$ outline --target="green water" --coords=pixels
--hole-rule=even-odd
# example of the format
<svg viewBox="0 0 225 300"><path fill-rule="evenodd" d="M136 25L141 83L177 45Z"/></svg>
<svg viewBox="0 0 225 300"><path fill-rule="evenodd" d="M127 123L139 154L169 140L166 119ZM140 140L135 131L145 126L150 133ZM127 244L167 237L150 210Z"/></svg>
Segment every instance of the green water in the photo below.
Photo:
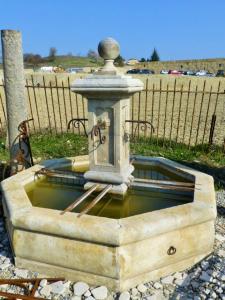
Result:
<svg viewBox="0 0 225 300"><path fill-rule="evenodd" d="M193 192L181 192L165 190L161 190L153 188L148 190L140 190L136 188L130 188L124 197L109 194L105 195L87 214L117 219L152 211L184 204L193 201ZM63 210L85 192L82 187L64 183L59 183L49 182L47 178L45 178L26 186L26 192L33 206L48 208L50 209ZM145 167L136 165L134 175L135 177L151 179L185 181L182 177L173 174L158 166L151 166ZM91 202L98 193L97 193L90 196L72 211L76 212L80 212L85 206Z"/></svg>

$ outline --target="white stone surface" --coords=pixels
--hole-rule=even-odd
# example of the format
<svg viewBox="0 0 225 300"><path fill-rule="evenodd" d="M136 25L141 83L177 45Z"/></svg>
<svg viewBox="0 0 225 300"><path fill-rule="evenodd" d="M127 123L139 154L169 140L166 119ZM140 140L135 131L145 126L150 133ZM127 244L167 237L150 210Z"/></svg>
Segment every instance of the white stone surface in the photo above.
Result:
<svg viewBox="0 0 225 300"><path fill-rule="evenodd" d="M41 287L45 287L46 286L48 282L47 279L42 279L39 285Z"/></svg>
<svg viewBox="0 0 225 300"><path fill-rule="evenodd" d="M95 298L91 296L90 296L85 299L86 300L95 300Z"/></svg>
<svg viewBox="0 0 225 300"><path fill-rule="evenodd" d="M107 287L103 286L102 286L92 289L91 294L92 292L93 297L98 300L102 300L106 299L108 294L108 290Z"/></svg>
<svg viewBox="0 0 225 300"><path fill-rule="evenodd" d="M91 294L90 290L87 290L84 294L85 297L90 297L91 295Z"/></svg>
<svg viewBox="0 0 225 300"><path fill-rule="evenodd" d="M168 298L165 298L163 292L161 291L156 291L153 295L149 296L146 297L146 300L165 300Z"/></svg>
<svg viewBox="0 0 225 300"><path fill-rule="evenodd" d="M161 283L166 284L173 284L174 278L173 276L169 276L165 277L161 279Z"/></svg>
<svg viewBox="0 0 225 300"><path fill-rule="evenodd" d="M65 290L65 287L62 281L58 281L58 282L53 283L48 286L52 289L52 293L57 294L63 294Z"/></svg>
<svg viewBox="0 0 225 300"><path fill-rule="evenodd" d="M119 300L129 300L130 298L130 294L127 290L126 292L121 293L119 297Z"/></svg>
<svg viewBox="0 0 225 300"><path fill-rule="evenodd" d="M221 249L218 251L218 254L219 256L224 258L225 256L225 250Z"/></svg>
<svg viewBox="0 0 225 300"><path fill-rule="evenodd" d="M220 242L224 242L225 241L225 237L222 235L218 233L215 235L215 238Z"/></svg>
<svg viewBox="0 0 225 300"><path fill-rule="evenodd" d="M2 263L0 266L0 270L4 270L8 268L10 265L9 261L8 263Z"/></svg>
<svg viewBox="0 0 225 300"><path fill-rule="evenodd" d="M139 292L137 288L132 288L131 291L132 296L135 296L133 297L137 296Z"/></svg>
<svg viewBox="0 0 225 300"><path fill-rule="evenodd" d="M224 274L219 277L221 281L225 282L225 274Z"/></svg>
<svg viewBox="0 0 225 300"><path fill-rule="evenodd" d="M177 273L173 274L173 277L176 279L183 279L183 274L180 272L175 272Z"/></svg>
<svg viewBox="0 0 225 300"><path fill-rule="evenodd" d="M89 285L84 282L78 282L74 284L73 289L75 295L77 296L81 296L87 292L89 288ZM88 296L90 296L89 294Z"/></svg>
<svg viewBox="0 0 225 300"><path fill-rule="evenodd" d="M203 271L201 274L200 279L206 282L210 282L211 278L211 277L207 272Z"/></svg>
<svg viewBox="0 0 225 300"><path fill-rule="evenodd" d="M147 287L143 284L139 284L137 287L138 291L142 293L145 293L147 291Z"/></svg>
<svg viewBox="0 0 225 300"><path fill-rule="evenodd" d="M26 278L27 278L28 274L28 271L23 269L15 269L15 271L14 272L17 277Z"/></svg>
<svg viewBox="0 0 225 300"><path fill-rule="evenodd" d="M159 289L163 288L162 287L162 284L158 283L160 282L155 282L154 284L154 288Z"/></svg>
<svg viewBox="0 0 225 300"><path fill-rule="evenodd" d="M46 285L40 289L40 294L43 296L48 298L53 290L51 286L50 285Z"/></svg>
<svg viewBox="0 0 225 300"><path fill-rule="evenodd" d="M207 270L209 266L209 262L205 261L203 261L202 263L201 261L201 266L203 270Z"/></svg>

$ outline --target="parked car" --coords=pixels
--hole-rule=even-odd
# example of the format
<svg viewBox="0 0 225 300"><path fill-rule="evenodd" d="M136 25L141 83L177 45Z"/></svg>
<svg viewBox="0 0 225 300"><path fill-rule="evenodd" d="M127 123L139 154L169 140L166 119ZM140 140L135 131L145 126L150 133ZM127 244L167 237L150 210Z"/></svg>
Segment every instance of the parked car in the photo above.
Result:
<svg viewBox="0 0 225 300"><path fill-rule="evenodd" d="M131 69L127 71L127 74L154 74L154 71L149 69Z"/></svg>
<svg viewBox="0 0 225 300"><path fill-rule="evenodd" d="M182 71L174 70L169 70L168 74L175 75L181 75L184 73Z"/></svg>
<svg viewBox="0 0 225 300"><path fill-rule="evenodd" d="M169 71L167 70L162 70L161 69L160 74L168 74Z"/></svg>
<svg viewBox="0 0 225 300"><path fill-rule="evenodd" d="M75 67L70 68L66 69L66 72L71 73L78 73L83 71L83 69L81 68Z"/></svg>
<svg viewBox="0 0 225 300"><path fill-rule="evenodd" d="M140 74L140 69L131 69L127 71L127 74Z"/></svg>
<svg viewBox="0 0 225 300"><path fill-rule="evenodd" d="M49 73L61 73L65 72L65 71L63 67L59 65L60 66L42 66L39 71Z"/></svg>
<svg viewBox="0 0 225 300"><path fill-rule="evenodd" d="M211 77L215 77L215 74L205 70L201 70L197 72L196 71L196 76L202 76Z"/></svg>
<svg viewBox="0 0 225 300"><path fill-rule="evenodd" d="M195 76L196 74L197 73L191 70L187 70L183 72L183 75L191 76Z"/></svg>
<svg viewBox="0 0 225 300"><path fill-rule="evenodd" d="M223 70L218 70L215 76L218 77L225 77L225 71Z"/></svg>
<svg viewBox="0 0 225 300"><path fill-rule="evenodd" d="M40 68L40 72L42 72L53 73L54 71L54 67L52 66L43 66Z"/></svg>
<svg viewBox="0 0 225 300"><path fill-rule="evenodd" d="M207 76L207 73L209 73L205 70L200 70L196 72L196 76Z"/></svg>
<svg viewBox="0 0 225 300"><path fill-rule="evenodd" d="M209 77L215 77L217 75L215 73L207 72L206 76Z"/></svg>
<svg viewBox="0 0 225 300"><path fill-rule="evenodd" d="M156 73L152 70L148 69L140 69L140 74L154 74Z"/></svg>

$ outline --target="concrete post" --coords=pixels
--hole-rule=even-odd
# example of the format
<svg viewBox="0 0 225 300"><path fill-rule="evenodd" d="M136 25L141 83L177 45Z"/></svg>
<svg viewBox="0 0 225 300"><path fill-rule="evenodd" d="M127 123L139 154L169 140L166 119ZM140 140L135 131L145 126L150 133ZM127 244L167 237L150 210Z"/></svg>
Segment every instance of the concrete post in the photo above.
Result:
<svg viewBox="0 0 225 300"><path fill-rule="evenodd" d="M29 165L30 159L27 149L28 151L27 145L22 141L19 148L18 133L19 135L18 125L25 120L27 120L28 115L26 102L25 95L25 84L24 73L23 58L21 32L13 30L1 30L2 51L3 59L3 64L5 87L6 100L7 116L8 135L10 151L10 160L18 165L22 164L26 167L30 166Z"/></svg>

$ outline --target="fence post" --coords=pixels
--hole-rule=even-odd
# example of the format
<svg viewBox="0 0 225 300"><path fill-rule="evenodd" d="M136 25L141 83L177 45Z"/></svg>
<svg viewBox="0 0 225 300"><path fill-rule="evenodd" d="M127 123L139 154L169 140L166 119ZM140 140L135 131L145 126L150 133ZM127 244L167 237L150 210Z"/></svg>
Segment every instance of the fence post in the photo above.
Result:
<svg viewBox="0 0 225 300"><path fill-rule="evenodd" d="M215 127L216 120L216 116L214 113L212 116L210 129L209 140L209 145L212 145L213 143L213 139Z"/></svg>
<svg viewBox="0 0 225 300"><path fill-rule="evenodd" d="M25 95L25 84L24 75L23 58L21 32L13 30L2 30L1 33L2 46L3 62L4 78L5 84L6 102L8 135L10 151L10 156L11 162L16 162L12 167L17 169L18 167L19 158L21 158L21 153L24 158L25 155L25 162L23 161L25 168L31 165L28 163L30 160L29 150L27 144L22 140L18 141L19 134L18 127L22 122L26 121L28 116ZM13 172L17 170L11 171Z"/></svg>

